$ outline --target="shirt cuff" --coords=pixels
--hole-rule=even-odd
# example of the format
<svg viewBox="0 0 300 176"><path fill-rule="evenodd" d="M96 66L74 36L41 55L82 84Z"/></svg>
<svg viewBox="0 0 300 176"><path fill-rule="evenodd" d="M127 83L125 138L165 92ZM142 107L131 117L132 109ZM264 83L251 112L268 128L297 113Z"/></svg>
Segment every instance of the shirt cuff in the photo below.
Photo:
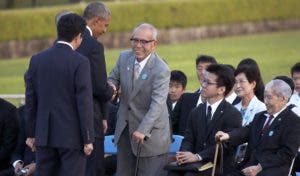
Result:
<svg viewBox="0 0 300 176"><path fill-rule="evenodd" d="M23 161L21 160L17 160L13 162L13 165L14 169L16 165L19 161L22 165L23 163Z"/></svg>
<svg viewBox="0 0 300 176"><path fill-rule="evenodd" d="M199 154L195 154L198 159L198 161L202 161L202 158Z"/></svg>

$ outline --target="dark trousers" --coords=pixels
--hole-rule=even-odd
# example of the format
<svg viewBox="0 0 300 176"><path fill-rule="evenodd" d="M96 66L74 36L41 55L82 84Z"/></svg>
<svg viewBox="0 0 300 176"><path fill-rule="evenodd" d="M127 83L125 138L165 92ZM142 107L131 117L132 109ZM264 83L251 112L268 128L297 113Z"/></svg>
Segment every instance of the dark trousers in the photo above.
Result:
<svg viewBox="0 0 300 176"><path fill-rule="evenodd" d="M12 166L8 169L2 170L0 172L0 176L14 176L15 174L14 173L14 169Z"/></svg>
<svg viewBox="0 0 300 176"><path fill-rule="evenodd" d="M168 176L211 176L211 174L212 170L210 168L209 170L201 172L202 173L192 172L186 172L174 171L170 171L168 172Z"/></svg>
<svg viewBox="0 0 300 176"><path fill-rule="evenodd" d="M93 144L93 151L91 155L89 157L88 155L86 166L86 176L104 176L105 169L104 168L105 163L104 162L104 143L103 138L95 138L95 142Z"/></svg>
<svg viewBox="0 0 300 176"><path fill-rule="evenodd" d="M47 147L37 147L36 154L36 165L37 163L36 174L38 176L84 176L85 170L86 161L86 157L82 150L74 149L57 148Z"/></svg>

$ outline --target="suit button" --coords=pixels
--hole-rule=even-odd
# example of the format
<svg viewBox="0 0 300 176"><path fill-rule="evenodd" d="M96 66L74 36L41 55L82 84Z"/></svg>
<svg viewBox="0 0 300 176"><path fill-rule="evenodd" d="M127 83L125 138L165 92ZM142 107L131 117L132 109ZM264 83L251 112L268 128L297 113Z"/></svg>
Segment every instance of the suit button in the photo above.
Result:
<svg viewBox="0 0 300 176"><path fill-rule="evenodd" d="M132 108L128 107L128 110L131 111L131 109Z"/></svg>
<svg viewBox="0 0 300 176"><path fill-rule="evenodd" d="M206 143L203 143L204 146L206 146Z"/></svg>

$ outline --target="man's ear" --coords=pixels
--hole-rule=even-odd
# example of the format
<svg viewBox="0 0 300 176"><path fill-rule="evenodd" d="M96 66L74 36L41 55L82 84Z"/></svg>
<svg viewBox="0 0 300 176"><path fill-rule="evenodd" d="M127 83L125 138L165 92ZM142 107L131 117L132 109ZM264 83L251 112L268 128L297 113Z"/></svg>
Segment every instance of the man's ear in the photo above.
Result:
<svg viewBox="0 0 300 176"><path fill-rule="evenodd" d="M226 89L225 86L220 86L222 87L218 87L218 95L224 95L225 97L225 93Z"/></svg>

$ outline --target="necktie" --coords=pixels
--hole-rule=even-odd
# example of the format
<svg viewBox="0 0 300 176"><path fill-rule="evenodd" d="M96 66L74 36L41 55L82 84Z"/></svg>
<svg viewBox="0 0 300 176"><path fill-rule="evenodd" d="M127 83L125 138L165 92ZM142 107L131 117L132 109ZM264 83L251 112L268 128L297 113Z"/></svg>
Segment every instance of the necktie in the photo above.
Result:
<svg viewBox="0 0 300 176"><path fill-rule="evenodd" d="M212 110L210 105L209 107L208 105L207 110L207 115L206 113L207 123L208 123L212 120L211 117L212 117L211 110Z"/></svg>
<svg viewBox="0 0 300 176"><path fill-rule="evenodd" d="M271 122L274 117L272 114L271 117L270 115L267 121L263 127L261 133L263 136L264 134L270 126L271 124Z"/></svg>
<svg viewBox="0 0 300 176"><path fill-rule="evenodd" d="M134 68L134 81L138 79L140 71L140 64L139 63L135 63Z"/></svg>

